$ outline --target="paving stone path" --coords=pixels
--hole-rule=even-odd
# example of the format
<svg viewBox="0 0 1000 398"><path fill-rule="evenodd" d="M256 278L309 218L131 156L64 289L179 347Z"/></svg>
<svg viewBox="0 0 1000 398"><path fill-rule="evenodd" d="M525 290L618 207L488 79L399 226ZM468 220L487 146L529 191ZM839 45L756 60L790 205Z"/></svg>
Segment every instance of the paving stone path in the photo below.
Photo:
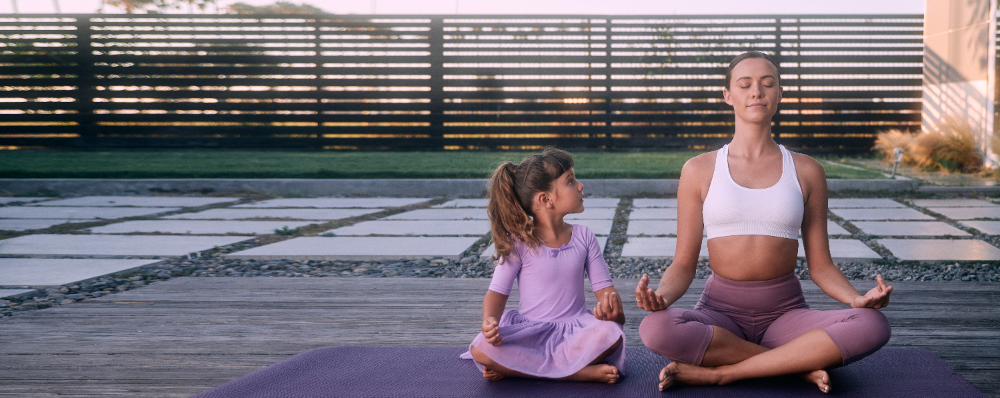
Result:
<svg viewBox="0 0 1000 398"><path fill-rule="evenodd" d="M213 259L227 261L355 262L344 271L330 270L335 274L356 274L355 269L376 269L398 264L429 269L415 275L467 277L489 277L492 249L485 199L404 198L287 198L256 200L252 198L171 196L93 196L61 199L0 197L0 232L9 238L0 240L0 298L28 294L38 289L57 289L114 273L178 263L176 259L195 258L215 252ZM847 272L853 266L898 266L912 263L985 262L993 265L988 271L964 273L969 280L997 281L996 261L1000 261L1000 206L989 199L963 198L898 200L888 198L831 198L828 226L832 256ZM677 201L669 198L587 198L585 212L567 217L571 222L587 225L597 236L615 277L635 277L660 270L673 256L676 243ZM392 276L408 270L363 271L361 276ZM197 268L185 274L209 275L226 266ZM153 274L170 278L176 271L160 270ZM707 244L703 241L701 256L707 260ZM868 271L859 271L863 279L874 275ZM920 280L920 274L899 277ZM699 275L708 273L705 261ZM985 264L966 264L978 270ZM805 257L801 243L799 257Z"/></svg>

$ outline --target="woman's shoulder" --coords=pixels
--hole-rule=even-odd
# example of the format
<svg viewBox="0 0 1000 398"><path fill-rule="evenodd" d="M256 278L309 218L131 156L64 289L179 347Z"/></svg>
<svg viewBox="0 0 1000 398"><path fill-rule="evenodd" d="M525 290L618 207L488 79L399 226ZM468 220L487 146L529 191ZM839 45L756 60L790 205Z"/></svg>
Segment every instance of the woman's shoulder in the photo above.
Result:
<svg viewBox="0 0 1000 398"><path fill-rule="evenodd" d="M825 171L822 166L818 161L807 155L790 151L795 167L796 174L798 174L800 178L805 178L809 179L820 178L825 179Z"/></svg>
<svg viewBox="0 0 1000 398"><path fill-rule="evenodd" d="M684 165L682 169L682 176L686 174L691 175L691 174L698 175L706 173L711 174L714 170L718 152L718 150L714 151L703 153L688 160Z"/></svg>
<svg viewBox="0 0 1000 398"><path fill-rule="evenodd" d="M586 225L580 224L571 224L573 231L573 235L572 239L577 239L586 240L596 236Z"/></svg>

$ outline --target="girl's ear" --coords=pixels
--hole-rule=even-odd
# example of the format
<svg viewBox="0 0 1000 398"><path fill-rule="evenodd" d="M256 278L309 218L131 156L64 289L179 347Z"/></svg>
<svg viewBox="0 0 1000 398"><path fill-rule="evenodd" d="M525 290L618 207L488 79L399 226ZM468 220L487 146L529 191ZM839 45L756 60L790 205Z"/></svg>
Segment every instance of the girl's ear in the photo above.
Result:
<svg viewBox="0 0 1000 398"><path fill-rule="evenodd" d="M546 192L540 192L535 195L533 205L539 208L546 208L550 205L552 201L550 195Z"/></svg>

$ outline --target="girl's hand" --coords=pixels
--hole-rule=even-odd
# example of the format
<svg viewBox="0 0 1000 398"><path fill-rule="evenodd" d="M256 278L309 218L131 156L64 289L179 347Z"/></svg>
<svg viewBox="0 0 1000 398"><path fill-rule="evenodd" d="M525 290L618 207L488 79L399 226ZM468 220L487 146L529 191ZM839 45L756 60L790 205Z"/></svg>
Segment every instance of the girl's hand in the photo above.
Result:
<svg viewBox="0 0 1000 398"><path fill-rule="evenodd" d="M482 332L488 343L497 346L501 345L505 339L499 337L499 328L497 320L493 317L489 317L483 321L481 328Z"/></svg>
<svg viewBox="0 0 1000 398"><path fill-rule="evenodd" d="M869 291L863 296L859 296L853 300L850 304L852 308L869 308L878 309L886 307L889 302L889 296L893 288L887 285L879 273L876 278L877 282L877 286Z"/></svg>
<svg viewBox="0 0 1000 398"><path fill-rule="evenodd" d="M667 308L667 304L661 295L657 293L652 289L648 288L649 279L647 274L643 274L636 289L637 306L642 309L651 312L663 310Z"/></svg>
<svg viewBox="0 0 1000 398"><path fill-rule="evenodd" d="M623 315L623 306L620 298L616 291L610 290L612 291L605 292L603 299L599 301L593 312L596 319L606 321L611 321L618 322Z"/></svg>

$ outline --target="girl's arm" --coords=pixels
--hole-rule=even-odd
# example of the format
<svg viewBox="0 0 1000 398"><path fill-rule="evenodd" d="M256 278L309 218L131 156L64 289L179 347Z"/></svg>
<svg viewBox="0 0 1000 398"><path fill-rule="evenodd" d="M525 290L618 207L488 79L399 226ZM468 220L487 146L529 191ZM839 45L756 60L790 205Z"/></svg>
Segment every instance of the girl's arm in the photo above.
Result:
<svg viewBox="0 0 1000 398"><path fill-rule="evenodd" d="M856 308L881 308L887 305L892 287L885 284L880 275L877 277L878 285L863 296L854 288L839 268L833 263L830 252L827 226L828 194L824 169L816 161L804 155L795 154L795 165L805 198L802 234L810 277L826 294L835 299Z"/></svg>
<svg viewBox="0 0 1000 398"><path fill-rule="evenodd" d="M598 304L594 309L595 319L612 321L624 325L625 321L625 317L621 300L617 290L612 286L598 290L595 294Z"/></svg>
<svg viewBox="0 0 1000 398"><path fill-rule="evenodd" d="M481 328L484 336L489 344L499 346L504 341L499 336L499 329L498 322L502 315L509 296L490 290L489 289L483 301L483 322Z"/></svg>
<svg viewBox="0 0 1000 398"><path fill-rule="evenodd" d="M671 264L664 272L656 290L649 288L649 278L645 273L640 280L636 289L636 297L639 308L648 311L657 311L665 309L683 296L695 277L703 232L703 217L702 212L704 195L711 180L714 169L715 157L714 152L700 155L688 161L682 169L677 195L678 203L678 223L675 255Z"/></svg>

